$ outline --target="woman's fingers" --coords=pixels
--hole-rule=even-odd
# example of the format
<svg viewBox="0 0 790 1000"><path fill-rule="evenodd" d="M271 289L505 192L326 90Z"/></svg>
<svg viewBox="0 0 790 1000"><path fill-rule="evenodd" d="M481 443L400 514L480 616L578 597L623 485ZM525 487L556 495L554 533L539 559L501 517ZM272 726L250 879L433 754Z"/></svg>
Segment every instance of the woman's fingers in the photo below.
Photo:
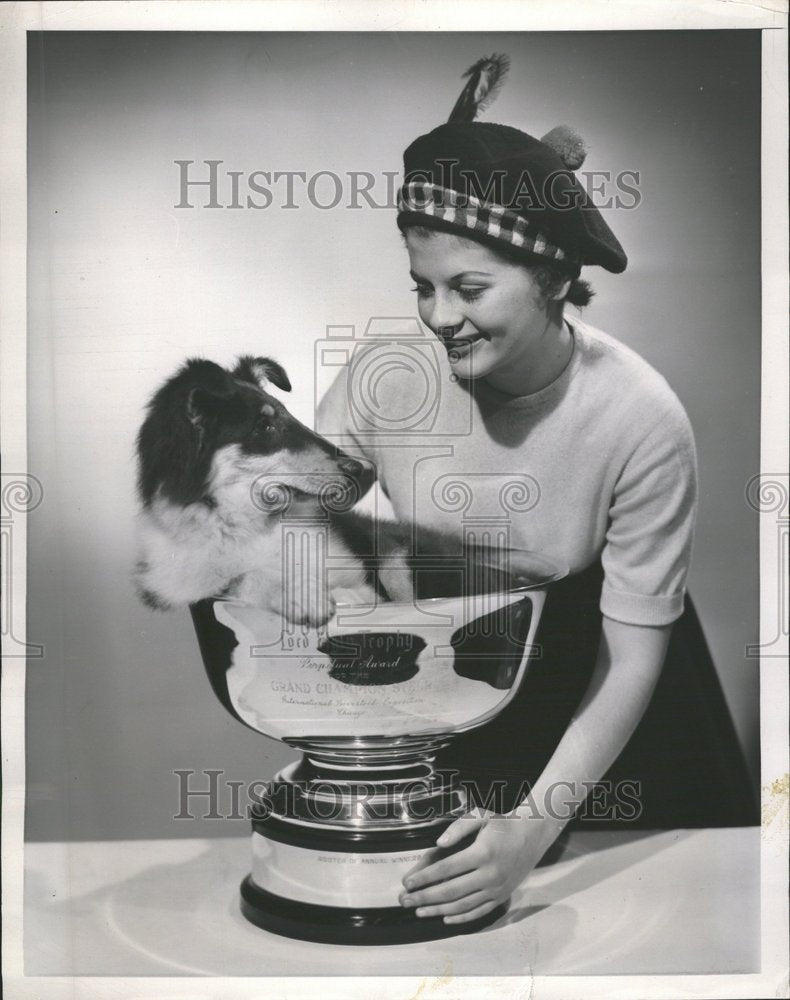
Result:
<svg viewBox="0 0 790 1000"><path fill-rule="evenodd" d="M484 890L477 890L456 900L439 904L419 907L416 911L417 917L430 917L440 915L457 915L476 908L489 901L490 897Z"/></svg>
<svg viewBox="0 0 790 1000"><path fill-rule="evenodd" d="M478 867L478 862L473 851L474 844L470 847L426 865L418 869L414 869L404 877L403 884L406 890L410 893L436 883L467 873Z"/></svg>
<svg viewBox="0 0 790 1000"><path fill-rule="evenodd" d="M483 883L483 879L479 872L475 870L435 885L416 891L411 891L400 896L401 905L419 907L426 905L435 905L455 901L480 889Z"/></svg>
<svg viewBox="0 0 790 1000"><path fill-rule="evenodd" d="M501 901L497 900L489 900L489 901L470 909L463 913L445 915L444 922L448 924L458 924L471 921L479 918L490 912L498 906Z"/></svg>
<svg viewBox="0 0 790 1000"><path fill-rule="evenodd" d="M449 859L442 858L438 861L433 860L437 855L460 845L464 840L474 838L487 821L489 817L479 812L466 814L453 822L437 840L437 846L429 851L419 864L409 871L402 881L407 889L416 888L447 877L469 870L469 865L463 851L458 851ZM461 858L465 867L447 866L444 861Z"/></svg>
<svg viewBox="0 0 790 1000"><path fill-rule="evenodd" d="M444 849L456 845L467 837L477 832L486 821L486 816L471 813L460 817L451 824L437 840L437 846Z"/></svg>

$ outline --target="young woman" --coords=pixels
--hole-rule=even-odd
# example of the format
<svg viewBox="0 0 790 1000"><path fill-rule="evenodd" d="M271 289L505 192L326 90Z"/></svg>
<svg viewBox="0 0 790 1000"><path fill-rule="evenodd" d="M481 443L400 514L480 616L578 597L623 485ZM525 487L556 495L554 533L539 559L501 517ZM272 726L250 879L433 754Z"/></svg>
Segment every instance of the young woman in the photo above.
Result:
<svg viewBox="0 0 790 1000"><path fill-rule="evenodd" d="M501 778L511 791L531 784L530 798L511 799L499 813L485 808L455 821L440 838L436 860L405 878L401 905L459 924L482 917L503 902L539 861L599 780L609 774L645 714L662 672L673 624L682 615L697 501L695 442L685 411L665 380L630 348L565 313L565 304L586 305L591 290L578 278L582 265L599 265L616 274L627 267L624 251L572 173L584 160L581 139L559 128L540 141L511 127L472 121L487 86L502 68L498 56L478 63L450 121L417 140L406 150L398 222L404 236L421 320L445 347L432 438L448 444L427 461L415 461L415 449L393 447L385 435L358 435L349 414L350 372L343 369L321 404L320 427L336 427L344 448L370 458L397 517L457 525L442 505L425 503L436 483L450 473L473 484L475 509L501 511L503 474L530 478L533 501L507 511L511 545L539 552L571 568L569 580L556 587L547 606L543 661L500 718L457 741L436 763L471 775L484 791ZM711 780L720 748L703 753L665 728L668 767L655 772L656 743L641 746L621 775L648 796L629 816L646 806L651 824L660 825L661 810L678 826L721 821L704 806L703 781L687 770L702 765ZM381 388L380 411L418 412L425 385L406 371ZM744 781L742 761L730 738L731 757L711 796ZM684 719L681 703L677 725L690 733L702 723ZM682 650L676 650L673 678L685 668ZM695 634L697 660L707 655L701 635ZM671 806L676 785L685 785L678 808Z"/></svg>

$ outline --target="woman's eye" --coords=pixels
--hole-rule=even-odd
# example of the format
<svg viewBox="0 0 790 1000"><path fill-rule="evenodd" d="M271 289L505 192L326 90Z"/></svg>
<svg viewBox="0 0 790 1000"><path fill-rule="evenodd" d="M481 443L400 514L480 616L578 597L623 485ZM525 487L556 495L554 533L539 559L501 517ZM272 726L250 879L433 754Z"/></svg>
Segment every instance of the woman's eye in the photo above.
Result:
<svg viewBox="0 0 790 1000"><path fill-rule="evenodd" d="M480 297L485 289L480 286L475 286L467 287L461 286L458 290L461 297L465 301L474 301Z"/></svg>
<svg viewBox="0 0 790 1000"><path fill-rule="evenodd" d="M480 297L486 288L479 286L465 287L461 286L456 290L463 300L469 302L474 301ZM416 292L418 296L422 298L430 296L434 292L430 286L419 285L412 287L412 291Z"/></svg>

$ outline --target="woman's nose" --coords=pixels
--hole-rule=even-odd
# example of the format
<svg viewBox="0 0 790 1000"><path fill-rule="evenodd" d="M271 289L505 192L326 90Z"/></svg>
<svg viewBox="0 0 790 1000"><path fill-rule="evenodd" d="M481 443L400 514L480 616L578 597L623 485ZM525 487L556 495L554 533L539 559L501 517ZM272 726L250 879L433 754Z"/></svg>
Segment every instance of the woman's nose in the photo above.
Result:
<svg viewBox="0 0 790 1000"><path fill-rule="evenodd" d="M437 335L443 338L454 336L463 326L464 318L450 303L436 299L430 317L430 326Z"/></svg>

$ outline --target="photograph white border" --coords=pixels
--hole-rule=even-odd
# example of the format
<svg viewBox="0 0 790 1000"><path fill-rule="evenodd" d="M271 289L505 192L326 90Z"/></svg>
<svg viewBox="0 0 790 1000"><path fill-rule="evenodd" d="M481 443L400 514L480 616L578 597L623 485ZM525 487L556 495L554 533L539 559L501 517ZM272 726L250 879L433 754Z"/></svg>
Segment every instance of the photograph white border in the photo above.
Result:
<svg viewBox="0 0 790 1000"><path fill-rule="evenodd" d="M3 3L0 7L0 383L3 471L23 474L26 469L26 32L31 30L332 31L518 31L688 29L763 29L762 164L762 380L761 473L767 480L788 476L788 398L787 1L769 0L759 3L683 0L560 0L469 2L462 0L343 0L247 0L240 2L178 0L174 2ZM379 997L531 996L536 998L603 997L787 997L788 898L786 873L788 844L788 688L785 632L785 657L764 657L760 663L762 831L761 842L762 972L744 975L448 978L391 977L372 980L359 978L266 978L266 996L368 997L373 987ZM13 998L106 997L261 997L261 978L185 978L25 977L22 954L24 790L24 659L5 659L2 674L2 748L3 768L2 859L3 981L6 995ZM760 641L764 646L775 640L778 577L776 511L761 513L760 537L761 591ZM10 574L15 638L24 642L25 518L14 518L14 564L3 566L3 583Z"/></svg>

